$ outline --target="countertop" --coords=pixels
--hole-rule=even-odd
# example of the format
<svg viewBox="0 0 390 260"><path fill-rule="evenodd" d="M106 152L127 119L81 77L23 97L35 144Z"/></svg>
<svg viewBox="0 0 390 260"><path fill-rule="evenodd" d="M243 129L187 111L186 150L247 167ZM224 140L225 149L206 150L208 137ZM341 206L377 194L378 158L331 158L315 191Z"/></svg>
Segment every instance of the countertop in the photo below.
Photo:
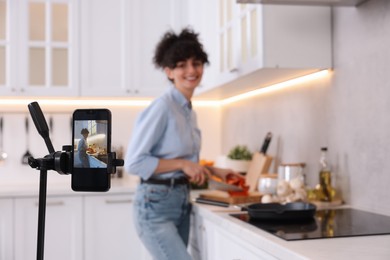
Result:
<svg viewBox="0 0 390 260"><path fill-rule="evenodd" d="M247 243L264 251L278 259L284 259L288 260L301 259L325 260L346 259L363 260L370 259L381 260L390 259L390 235L366 236L359 237L339 238L318 239L294 241L286 241L260 229L232 217L229 214L240 211L232 207L226 208L194 203L194 211L218 226L240 238Z"/></svg>
<svg viewBox="0 0 390 260"><path fill-rule="evenodd" d="M113 179L111 182L111 187L109 191L105 192L76 192L71 189L70 177L68 182L58 183L48 183L47 188L47 196L69 196L92 195L115 194L134 193L136 188L137 184L136 182L131 182L119 179ZM0 185L0 198L11 198L24 197L39 196L39 183L20 183L18 184L4 185Z"/></svg>

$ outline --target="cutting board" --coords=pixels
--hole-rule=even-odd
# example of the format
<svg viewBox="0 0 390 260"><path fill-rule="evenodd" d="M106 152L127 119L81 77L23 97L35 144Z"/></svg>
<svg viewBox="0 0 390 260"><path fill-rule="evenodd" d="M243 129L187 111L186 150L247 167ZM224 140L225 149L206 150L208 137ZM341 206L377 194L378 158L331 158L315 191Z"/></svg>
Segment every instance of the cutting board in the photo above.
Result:
<svg viewBox="0 0 390 260"><path fill-rule="evenodd" d="M261 202L261 198L262 196L263 195L258 192L251 192L246 196L230 196L228 192L224 191L214 190L210 190L204 192L200 194L199 195L200 198L212 200L221 202L225 202L231 204L254 203Z"/></svg>
<svg viewBox="0 0 390 260"><path fill-rule="evenodd" d="M267 155L262 154L264 153L255 152L252 157L252 161L250 163L248 170L246 174L246 183L249 187L249 192L253 192L257 190L258 182L259 178L261 174L268 173L270 166L272 162L273 158Z"/></svg>

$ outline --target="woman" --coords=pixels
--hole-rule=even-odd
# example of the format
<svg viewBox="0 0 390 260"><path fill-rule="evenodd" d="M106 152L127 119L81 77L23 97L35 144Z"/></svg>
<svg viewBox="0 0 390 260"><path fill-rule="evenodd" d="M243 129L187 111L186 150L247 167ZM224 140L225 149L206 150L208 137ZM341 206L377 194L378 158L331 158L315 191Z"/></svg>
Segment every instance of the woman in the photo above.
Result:
<svg viewBox="0 0 390 260"><path fill-rule="evenodd" d="M169 79L173 84L162 96L153 101L151 105L142 112L137 120L125 159L125 166L127 171L140 177L141 183L137 189L134 206L136 228L139 236L148 250L155 259L185 260L191 258L187 251L191 205L189 201L189 182L200 184L204 183L208 175L213 174L225 178L228 173L238 174L230 170L211 167L205 167L198 164L201 140L200 131L197 126L196 113L192 110L191 101L195 88L199 85L202 78L204 64L208 64L208 57L198 39L198 35L189 29L185 29L177 35L173 32L166 32L157 46L153 62L157 67L163 69Z"/></svg>
<svg viewBox="0 0 390 260"><path fill-rule="evenodd" d="M87 154L88 144L87 137L88 139L89 132L87 128L83 128L81 131L82 138L80 139L77 147L78 149L79 158L81 163L81 167L85 168L89 168L90 167L89 158Z"/></svg>

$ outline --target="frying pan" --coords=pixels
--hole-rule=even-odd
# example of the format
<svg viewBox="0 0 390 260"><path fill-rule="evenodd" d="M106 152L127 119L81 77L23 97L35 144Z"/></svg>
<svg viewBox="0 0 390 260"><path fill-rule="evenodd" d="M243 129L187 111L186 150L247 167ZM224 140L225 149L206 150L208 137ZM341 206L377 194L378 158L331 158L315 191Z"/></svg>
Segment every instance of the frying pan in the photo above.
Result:
<svg viewBox="0 0 390 260"><path fill-rule="evenodd" d="M305 221L313 219L316 211L316 207L314 204L302 202L294 202L285 204L273 203L256 203L243 206L244 205L232 205L235 207L248 212L249 217L253 220L280 221ZM224 207L228 207L231 205L229 203L221 202L209 199L201 198L195 198L197 203L207 204Z"/></svg>
<svg viewBox="0 0 390 260"><path fill-rule="evenodd" d="M314 204L302 202L293 202L285 204L273 203L259 203L251 204L245 207L243 207L240 209L248 211L248 215L252 218L258 220L281 220L296 221L312 219L316 211L316 207Z"/></svg>

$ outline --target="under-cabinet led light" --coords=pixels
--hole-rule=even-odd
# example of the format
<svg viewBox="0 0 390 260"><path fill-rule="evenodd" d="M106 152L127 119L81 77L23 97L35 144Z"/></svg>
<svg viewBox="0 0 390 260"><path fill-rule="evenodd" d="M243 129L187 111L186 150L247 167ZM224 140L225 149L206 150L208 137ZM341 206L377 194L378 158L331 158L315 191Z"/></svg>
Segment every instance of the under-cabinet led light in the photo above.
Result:
<svg viewBox="0 0 390 260"><path fill-rule="evenodd" d="M51 99L32 98L28 99L2 99L0 102L1 105L27 105L32 102L36 101L42 105L55 106L94 106L92 107L100 106L98 107L105 106L134 106L143 107L148 106L151 102L151 100L144 99L142 100L136 100L130 99L132 100L102 99Z"/></svg>
<svg viewBox="0 0 390 260"><path fill-rule="evenodd" d="M261 88L257 89L224 99L220 101L221 105L224 105L239 101L245 99L260 95L266 93L282 89L289 87L307 82L313 80L321 78L329 74L329 70L321 70L321 71L310 74L293 79Z"/></svg>
<svg viewBox="0 0 390 260"><path fill-rule="evenodd" d="M102 107L106 106L121 107L147 107L152 101L152 99L74 99L38 98L31 97L27 98L0 98L0 108L3 106L27 106L30 102L36 101L43 105L59 107L61 106L86 107ZM283 82L257 89L224 99L218 100L194 100L192 104L196 107L216 107L228 104L256 96L273 91L278 90L321 78L329 74L330 70L321 70L321 71L310 74Z"/></svg>

